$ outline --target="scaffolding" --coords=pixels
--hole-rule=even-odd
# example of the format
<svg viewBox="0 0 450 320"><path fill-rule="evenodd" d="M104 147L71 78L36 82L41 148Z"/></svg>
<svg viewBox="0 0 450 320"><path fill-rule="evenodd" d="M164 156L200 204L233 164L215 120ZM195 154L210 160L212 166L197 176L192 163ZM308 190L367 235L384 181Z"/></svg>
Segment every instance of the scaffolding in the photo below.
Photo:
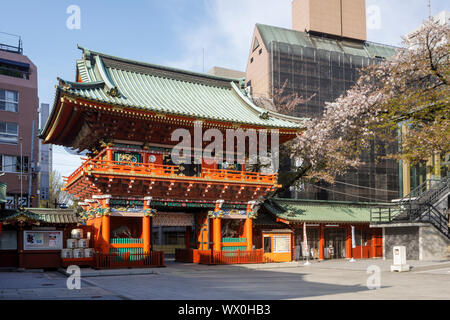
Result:
<svg viewBox="0 0 450 320"><path fill-rule="evenodd" d="M304 118L317 118L323 114L326 102L331 102L343 95L359 78L361 69L380 62L386 50L393 50L389 47L370 43L343 43L343 41L325 41L319 44L322 47L329 45L329 49L316 46L297 45L290 43L271 41L270 46L270 81L272 90L279 89L288 81L285 94L296 93L305 98L312 98L294 109L291 115ZM352 170L345 175L336 179L343 184L328 185L324 183L316 184L307 184L303 190L297 193L296 197L306 199L369 202L385 202L399 197L399 182L398 163L393 160L379 159L387 154L396 152L397 146L379 142L373 144L370 149L362 155L362 160L367 163L356 170ZM320 38L314 41L320 42Z"/></svg>

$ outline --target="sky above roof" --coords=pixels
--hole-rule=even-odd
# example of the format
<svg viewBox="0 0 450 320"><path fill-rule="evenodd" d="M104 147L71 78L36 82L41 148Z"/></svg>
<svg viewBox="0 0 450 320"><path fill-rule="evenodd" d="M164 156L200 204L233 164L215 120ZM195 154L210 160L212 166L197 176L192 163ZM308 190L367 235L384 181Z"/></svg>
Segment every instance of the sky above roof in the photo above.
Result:
<svg viewBox="0 0 450 320"><path fill-rule="evenodd" d="M291 28L291 0L152 0L132 1L100 0L92 1L82 0L34 1L17 0L2 2L2 19L0 19L0 31L20 35L23 41L24 53L38 66L39 90L40 103L53 103L56 81L57 77L73 81L75 77L75 60L80 58L81 51L77 49L77 43L90 49L122 57L201 72L217 66L245 71L255 23L267 24L287 28ZM366 0L367 9L368 41L400 46L402 36L418 27L428 16L428 0ZM54 162L53 167L63 175L69 175L80 163L79 157L69 156L61 147L55 147L54 152ZM66 10L72 5L77 5L80 10L80 29L71 29L67 28L67 20L73 15ZM443 10L450 10L446 0L432 0L432 16ZM14 38L0 35L0 42L14 43Z"/></svg>

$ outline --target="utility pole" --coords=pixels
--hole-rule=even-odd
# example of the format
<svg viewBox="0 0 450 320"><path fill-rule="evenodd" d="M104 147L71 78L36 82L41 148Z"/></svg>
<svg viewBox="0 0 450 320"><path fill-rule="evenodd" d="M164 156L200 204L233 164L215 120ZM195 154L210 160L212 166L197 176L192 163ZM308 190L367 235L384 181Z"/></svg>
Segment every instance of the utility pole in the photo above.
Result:
<svg viewBox="0 0 450 320"><path fill-rule="evenodd" d="M33 177L33 168L35 168L36 167L34 163L34 151L35 131L35 120L33 120L32 125L31 147L31 151L29 167L28 172L29 176L28 183L28 207L32 207L31 200L32 189Z"/></svg>
<svg viewBox="0 0 450 320"><path fill-rule="evenodd" d="M428 4L429 16L430 21L432 17L431 14L431 0L428 0Z"/></svg>

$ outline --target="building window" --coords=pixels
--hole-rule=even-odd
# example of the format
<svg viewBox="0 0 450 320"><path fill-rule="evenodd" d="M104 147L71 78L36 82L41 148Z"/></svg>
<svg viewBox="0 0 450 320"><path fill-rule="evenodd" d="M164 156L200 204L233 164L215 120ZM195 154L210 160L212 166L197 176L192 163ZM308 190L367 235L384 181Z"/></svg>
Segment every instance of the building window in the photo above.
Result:
<svg viewBox="0 0 450 320"><path fill-rule="evenodd" d="M253 48L252 52L253 52L260 46L259 42L257 38L255 38L254 41Z"/></svg>
<svg viewBox="0 0 450 320"><path fill-rule="evenodd" d="M0 89L0 111L18 112L18 93L19 92Z"/></svg>
<svg viewBox="0 0 450 320"><path fill-rule="evenodd" d="M266 237L265 235L264 240L264 253L271 253L272 251L272 244L271 239L272 241L271 237Z"/></svg>
<svg viewBox="0 0 450 320"><path fill-rule="evenodd" d="M250 61L250 63L253 63L254 60L253 56Z"/></svg>
<svg viewBox="0 0 450 320"><path fill-rule="evenodd" d="M28 157L24 156L23 159L23 165L21 165L21 158L22 157L18 156L0 155L0 171L11 173L20 173L21 171L21 166L23 174L28 172Z"/></svg>
<svg viewBox="0 0 450 320"><path fill-rule="evenodd" d="M15 61L0 59L0 75L2 75L19 78L25 79L29 80L30 76L30 65L28 64Z"/></svg>
<svg viewBox="0 0 450 320"><path fill-rule="evenodd" d="M0 143L15 144L19 143L18 142L18 125L14 123L4 122L0 122Z"/></svg>

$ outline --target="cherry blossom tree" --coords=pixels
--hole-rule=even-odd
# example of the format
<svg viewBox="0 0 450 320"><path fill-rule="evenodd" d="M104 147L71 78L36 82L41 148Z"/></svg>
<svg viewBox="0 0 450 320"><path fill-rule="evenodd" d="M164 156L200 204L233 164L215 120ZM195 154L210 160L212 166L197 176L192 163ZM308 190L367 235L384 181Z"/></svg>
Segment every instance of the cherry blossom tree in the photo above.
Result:
<svg viewBox="0 0 450 320"><path fill-rule="evenodd" d="M301 165L293 171L280 174L283 187L270 196L284 192L299 179L322 180L333 183L336 176L344 174L351 168L358 168L362 163L361 156L376 140L388 144L401 138L401 152L388 154L389 158L409 160L412 164L428 158L433 153L444 155L450 152L449 96L449 75L450 29L448 25L442 25L430 20L419 30L403 39L404 47L398 51L394 57L362 70L360 78L351 89L334 101L326 104L323 117L306 121L305 131L280 151L281 163L284 151L287 158L294 157L301 159ZM276 105L275 111L288 114L294 107L302 102L298 95L282 99L271 98L272 103Z"/></svg>

